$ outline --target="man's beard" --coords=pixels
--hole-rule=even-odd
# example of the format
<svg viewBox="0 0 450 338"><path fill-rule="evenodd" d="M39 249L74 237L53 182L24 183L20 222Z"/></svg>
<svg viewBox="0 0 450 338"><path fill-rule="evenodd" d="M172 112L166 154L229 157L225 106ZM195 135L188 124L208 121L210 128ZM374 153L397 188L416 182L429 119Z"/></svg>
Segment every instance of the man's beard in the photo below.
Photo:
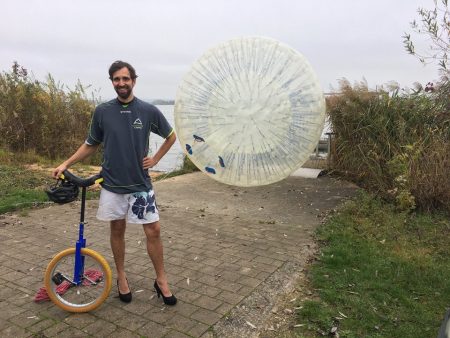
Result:
<svg viewBox="0 0 450 338"><path fill-rule="evenodd" d="M130 87L128 86L124 86L122 87L117 87L115 88L116 92L120 98L125 99L129 98L131 94L132 91ZM126 91L121 92L120 89L126 89Z"/></svg>

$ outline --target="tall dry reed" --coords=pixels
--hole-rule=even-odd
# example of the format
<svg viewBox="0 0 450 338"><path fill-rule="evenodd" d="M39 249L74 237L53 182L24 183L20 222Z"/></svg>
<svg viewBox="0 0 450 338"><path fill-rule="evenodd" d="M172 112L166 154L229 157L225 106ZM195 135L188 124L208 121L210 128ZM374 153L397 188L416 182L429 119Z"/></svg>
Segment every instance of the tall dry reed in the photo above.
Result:
<svg viewBox="0 0 450 338"><path fill-rule="evenodd" d="M450 128L448 83L443 83L440 88L428 93L422 91L411 94L400 94L398 89L391 91L379 90L375 91L369 90L364 82L358 83L353 86L345 79L340 82L340 93L329 97L327 101L328 111L335 136L333 169L366 188L388 199L394 200L400 209L405 210L419 207L423 209L442 209L450 211Z"/></svg>
<svg viewBox="0 0 450 338"><path fill-rule="evenodd" d="M84 86L79 82L74 89L69 89L55 80L49 75L45 83L32 79L29 75L27 70L15 62L11 73L4 72L0 74L0 135L0 147L13 152L32 152L53 159L66 157L73 153L86 137L88 128L95 103L95 98L88 99Z"/></svg>

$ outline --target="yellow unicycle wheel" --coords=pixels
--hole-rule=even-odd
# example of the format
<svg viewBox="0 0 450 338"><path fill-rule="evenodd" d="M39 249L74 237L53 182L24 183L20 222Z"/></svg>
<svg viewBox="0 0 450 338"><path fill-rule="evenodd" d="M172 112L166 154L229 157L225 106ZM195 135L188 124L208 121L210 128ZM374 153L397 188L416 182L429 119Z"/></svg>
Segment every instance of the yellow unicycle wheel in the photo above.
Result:
<svg viewBox="0 0 450 338"><path fill-rule="evenodd" d="M49 297L57 306L66 311L79 313L92 311L101 305L109 295L112 285L112 273L109 265L102 255L93 250L85 248L81 248L81 257L84 262L84 269L79 283L74 283L75 252L75 248L69 248L59 253L50 261L45 272L44 281L47 292Z"/></svg>

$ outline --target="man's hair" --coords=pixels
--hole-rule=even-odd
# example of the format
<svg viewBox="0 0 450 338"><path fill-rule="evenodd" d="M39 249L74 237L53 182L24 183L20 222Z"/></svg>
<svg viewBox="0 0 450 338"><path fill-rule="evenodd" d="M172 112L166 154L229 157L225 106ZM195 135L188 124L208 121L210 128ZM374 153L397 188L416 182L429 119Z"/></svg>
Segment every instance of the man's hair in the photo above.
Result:
<svg viewBox="0 0 450 338"><path fill-rule="evenodd" d="M130 76L133 80L137 78L136 72L133 66L126 62L118 60L118 61L113 62L109 69L109 77L111 81L113 78L113 74L117 71L125 67L129 70Z"/></svg>

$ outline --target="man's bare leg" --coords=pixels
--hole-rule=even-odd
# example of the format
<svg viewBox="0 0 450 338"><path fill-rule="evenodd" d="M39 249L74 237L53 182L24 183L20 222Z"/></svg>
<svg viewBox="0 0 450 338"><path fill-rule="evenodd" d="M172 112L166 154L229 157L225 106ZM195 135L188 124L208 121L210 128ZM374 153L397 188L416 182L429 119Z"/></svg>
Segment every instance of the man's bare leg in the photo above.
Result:
<svg viewBox="0 0 450 338"><path fill-rule="evenodd" d="M146 235L147 241L147 250L150 257L152 261L156 274L157 283L165 297L170 297L172 294L169 287L166 273L165 272L163 258L163 247L160 235L160 225L159 221L143 225L144 231Z"/></svg>
<svg viewBox="0 0 450 338"><path fill-rule="evenodd" d="M119 290L121 294L126 294L130 292L126 277L124 266L125 250L125 238L124 238L126 226L126 220L115 220L110 222L111 233L110 234L110 241L116 267L119 286Z"/></svg>

